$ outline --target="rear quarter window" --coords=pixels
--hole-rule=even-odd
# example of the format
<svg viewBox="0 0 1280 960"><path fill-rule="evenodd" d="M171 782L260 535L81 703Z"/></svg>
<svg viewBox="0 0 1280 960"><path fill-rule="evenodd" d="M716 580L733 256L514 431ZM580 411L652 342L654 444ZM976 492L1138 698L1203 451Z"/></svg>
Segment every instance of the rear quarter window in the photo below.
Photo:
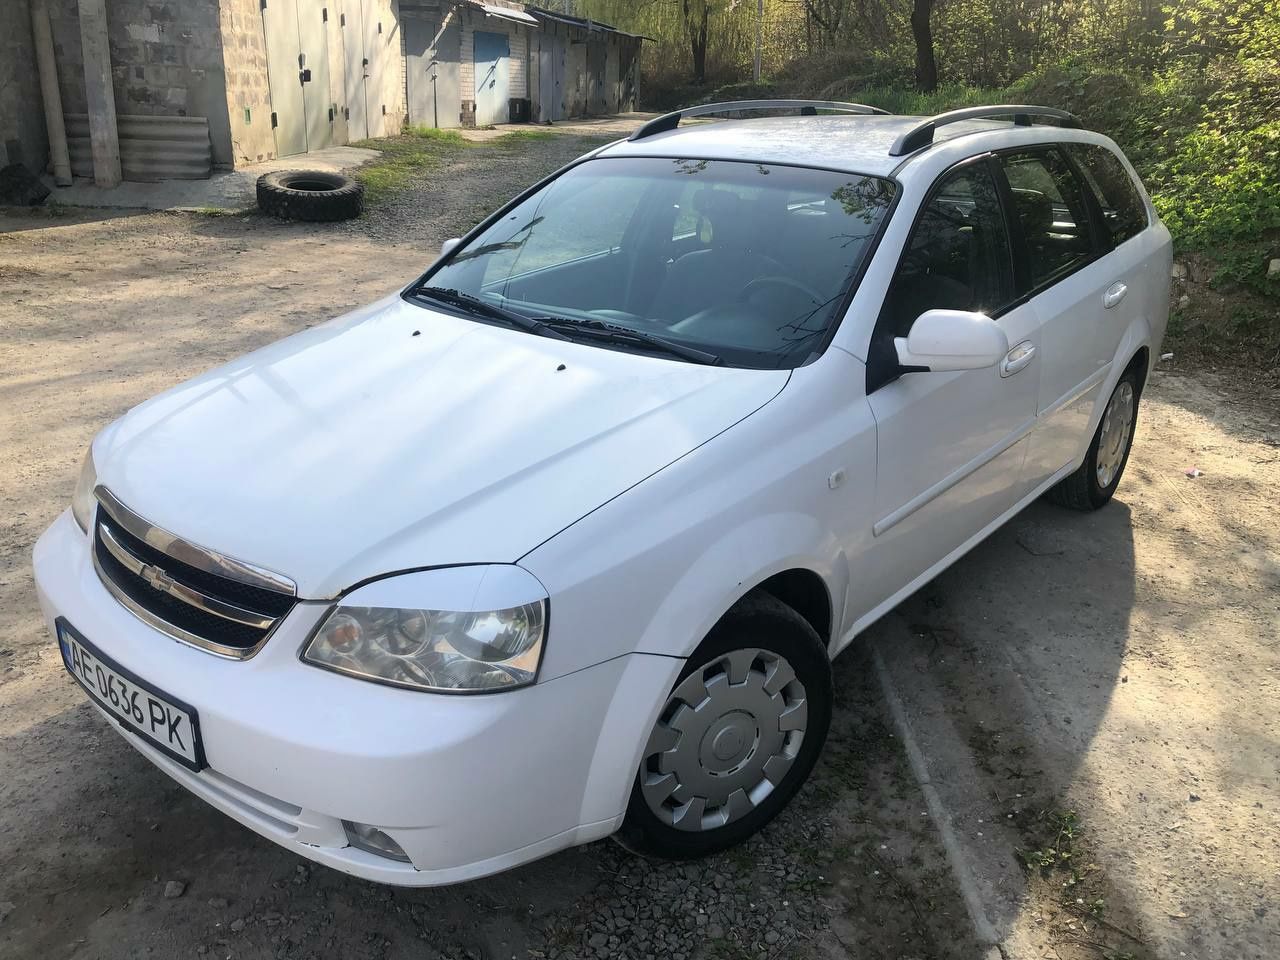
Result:
<svg viewBox="0 0 1280 960"><path fill-rule="evenodd" d="M1103 222L1115 246L1143 231L1148 224L1145 206L1135 184L1120 159L1109 148L1094 144L1069 144L1068 149L1098 200L1103 213Z"/></svg>

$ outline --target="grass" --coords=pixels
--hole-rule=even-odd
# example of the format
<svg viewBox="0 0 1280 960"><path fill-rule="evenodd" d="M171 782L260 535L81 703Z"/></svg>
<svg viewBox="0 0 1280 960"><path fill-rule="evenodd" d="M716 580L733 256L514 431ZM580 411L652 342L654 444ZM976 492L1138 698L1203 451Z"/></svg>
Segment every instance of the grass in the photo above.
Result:
<svg viewBox="0 0 1280 960"><path fill-rule="evenodd" d="M379 151L382 156L356 170L354 177L364 185L368 204L375 207L391 200L413 182L463 151L478 149L518 149L528 143L550 139L558 135L551 131L534 129L514 131L486 141L470 141L459 130L434 128L421 125L411 125L400 136L365 140L352 145Z"/></svg>

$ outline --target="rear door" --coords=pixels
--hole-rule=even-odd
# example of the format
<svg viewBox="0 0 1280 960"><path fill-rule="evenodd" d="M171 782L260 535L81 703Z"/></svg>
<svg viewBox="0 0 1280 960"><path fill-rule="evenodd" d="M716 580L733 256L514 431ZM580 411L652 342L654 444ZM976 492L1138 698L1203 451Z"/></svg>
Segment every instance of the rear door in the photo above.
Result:
<svg viewBox="0 0 1280 960"><path fill-rule="evenodd" d="M1062 146L1049 146L1003 152L998 157L1005 178L1019 288L1042 319L1043 358L1037 401L1037 425L1028 448L1024 471L1028 486L1039 485L1063 469L1075 466L1087 443L1092 413L1125 327L1126 272L1108 252L1112 246L1089 188Z"/></svg>

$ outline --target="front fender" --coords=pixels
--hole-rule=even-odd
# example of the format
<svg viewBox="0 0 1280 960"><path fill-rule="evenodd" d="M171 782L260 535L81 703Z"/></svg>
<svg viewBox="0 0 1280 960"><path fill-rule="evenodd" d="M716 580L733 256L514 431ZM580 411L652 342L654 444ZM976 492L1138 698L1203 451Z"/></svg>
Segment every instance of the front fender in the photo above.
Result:
<svg viewBox="0 0 1280 960"><path fill-rule="evenodd" d="M721 616L748 591L774 574L797 567L817 574L828 590L834 633L843 622L851 568L843 546L856 541L855 532L871 513L874 488L865 465L875 464L875 426L861 390L861 364L841 351L828 351L836 357L801 370L777 398L745 420L571 526L518 561L546 585L550 598L550 624L541 675L547 679L631 652L686 658Z"/></svg>

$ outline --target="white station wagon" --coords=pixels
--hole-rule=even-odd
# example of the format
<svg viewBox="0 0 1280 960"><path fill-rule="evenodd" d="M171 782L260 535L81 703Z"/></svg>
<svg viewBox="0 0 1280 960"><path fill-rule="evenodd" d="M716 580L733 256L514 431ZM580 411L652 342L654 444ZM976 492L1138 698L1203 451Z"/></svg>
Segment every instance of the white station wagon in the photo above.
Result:
<svg viewBox="0 0 1280 960"><path fill-rule="evenodd" d="M73 501L34 547L40 600L67 667L101 712L155 765L232 818L303 856L370 880L418 886L468 880L614 833L633 850L672 857L699 856L740 841L775 817L807 777L823 745L832 709L832 658L873 622L1044 492L1083 510L1105 505L1124 471L1142 390L1167 324L1171 239L1118 147L1059 111L1026 105L965 110L922 119L830 102L754 101L700 107L665 116L569 165L490 216L403 291L200 376L134 408L93 440ZM788 114L680 126L681 117L777 112Z"/></svg>

